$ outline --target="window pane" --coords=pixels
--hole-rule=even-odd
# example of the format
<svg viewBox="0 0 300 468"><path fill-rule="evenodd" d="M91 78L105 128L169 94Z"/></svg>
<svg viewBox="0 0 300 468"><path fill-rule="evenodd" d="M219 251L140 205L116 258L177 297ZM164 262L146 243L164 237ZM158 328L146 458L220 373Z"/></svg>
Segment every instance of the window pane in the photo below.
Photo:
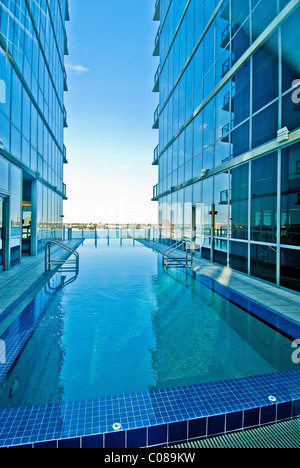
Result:
<svg viewBox="0 0 300 468"><path fill-rule="evenodd" d="M229 267L235 270L242 271L240 272L247 273L248 271L248 243L234 242L230 241L229 263Z"/></svg>
<svg viewBox="0 0 300 468"><path fill-rule="evenodd" d="M277 36L260 48L253 56L253 112L256 112L273 100L278 96L278 55Z"/></svg>
<svg viewBox="0 0 300 468"><path fill-rule="evenodd" d="M11 66L9 61L5 56L4 52L0 51L0 109L6 116L10 117L10 110L11 88Z"/></svg>
<svg viewBox="0 0 300 468"><path fill-rule="evenodd" d="M230 201L231 213L230 218L231 226L230 230L232 239L241 239L245 240L248 239L248 198L249 180L248 182L249 174L249 165L247 164L239 167L231 171L231 178Z"/></svg>
<svg viewBox="0 0 300 468"><path fill-rule="evenodd" d="M282 123L281 127L287 127L291 131L300 127L300 88L298 87L297 89L283 97L282 102Z"/></svg>
<svg viewBox="0 0 300 468"><path fill-rule="evenodd" d="M253 119L253 148L257 147L274 139L276 139L277 135L278 127L278 104L277 102L272 105L257 115Z"/></svg>
<svg viewBox="0 0 300 468"><path fill-rule="evenodd" d="M300 30L299 26L300 22L300 8L298 8L291 16L288 20L283 23L282 28L282 36L284 39L282 42L282 48L283 71L282 75L283 83L283 91L289 90L292 86L292 82L297 78L300 78L300 63L299 50Z"/></svg>
<svg viewBox="0 0 300 468"><path fill-rule="evenodd" d="M281 243L284 244L300 246L300 145L298 144L287 148L282 151L282 182L281 205Z"/></svg>
<svg viewBox="0 0 300 468"><path fill-rule="evenodd" d="M251 275L260 278L269 282L276 283L276 264L277 252L275 248L266 244L265 246L259 245L251 245Z"/></svg>
<svg viewBox="0 0 300 468"><path fill-rule="evenodd" d="M250 130L249 121L244 124L240 126L232 132L232 157L234 158L240 155L249 151L250 145L249 138L249 134Z"/></svg>
<svg viewBox="0 0 300 468"><path fill-rule="evenodd" d="M300 274L300 251L295 250L281 249L281 277L280 281L281 281L280 285L300 292L300 280L299 282Z"/></svg>
<svg viewBox="0 0 300 468"><path fill-rule="evenodd" d="M236 74L233 81L232 94L233 98L232 101L233 123L234 127L238 125L245 120L250 116L250 61L248 61Z"/></svg>
<svg viewBox="0 0 300 468"><path fill-rule="evenodd" d="M252 163L252 183L251 192L252 196L251 205L251 239L255 241L275 243L277 236L277 153L274 153L267 156L260 158Z"/></svg>

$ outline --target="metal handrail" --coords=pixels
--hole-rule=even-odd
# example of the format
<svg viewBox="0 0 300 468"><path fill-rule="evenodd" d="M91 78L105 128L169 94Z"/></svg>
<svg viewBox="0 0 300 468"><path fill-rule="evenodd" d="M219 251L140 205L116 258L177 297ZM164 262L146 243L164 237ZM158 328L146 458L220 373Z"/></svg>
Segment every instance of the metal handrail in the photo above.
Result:
<svg viewBox="0 0 300 468"><path fill-rule="evenodd" d="M79 255L77 251L66 245L56 240L50 240L52 241L48 241L45 247L45 273L47 273L50 269L52 264L53 265L74 264L75 264L76 271L78 272L79 262ZM73 255L75 256L75 260L55 260L51 261L51 246L52 244L56 245Z"/></svg>
<svg viewBox="0 0 300 468"><path fill-rule="evenodd" d="M181 247L189 243L191 244L191 240L183 238L182 238L170 247L166 249L163 253L163 265L167 265L166 266L167 269L169 265L169 255L176 251L177 250ZM187 268L189 267L188 252L186 247L185 252L186 252L185 265ZM191 252L190 267L191 269L193 266L193 256ZM172 258L171 260L181 261L184 258Z"/></svg>

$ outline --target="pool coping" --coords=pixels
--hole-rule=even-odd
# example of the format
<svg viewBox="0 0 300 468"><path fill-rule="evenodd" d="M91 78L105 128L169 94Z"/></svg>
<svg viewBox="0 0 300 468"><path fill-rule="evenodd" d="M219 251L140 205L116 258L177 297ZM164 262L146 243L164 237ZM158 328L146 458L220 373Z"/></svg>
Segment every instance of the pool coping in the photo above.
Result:
<svg viewBox="0 0 300 468"><path fill-rule="evenodd" d="M300 364L299 369L283 372L230 380L165 389L157 389L147 392L66 403L0 410L0 447L65 448L128 448L157 447L203 437L208 437L293 418L300 417ZM253 300L214 280L194 271L187 270L195 279L237 305L291 337L300 339L300 327L298 323ZM21 336L25 342L32 330L28 330ZM113 429L116 423L120 425Z"/></svg>

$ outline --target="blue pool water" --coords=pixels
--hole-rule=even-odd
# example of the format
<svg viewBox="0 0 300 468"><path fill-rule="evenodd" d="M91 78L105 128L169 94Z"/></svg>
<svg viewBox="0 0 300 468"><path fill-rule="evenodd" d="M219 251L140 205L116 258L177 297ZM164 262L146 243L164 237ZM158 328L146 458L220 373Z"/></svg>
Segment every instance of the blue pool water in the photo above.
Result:
<svg viewBox="0 0 300 468"><path fill-rule="evenodd" d="M0 395L0 408L39 405L142 392L152 389L166 388L245 377L295 369L291 356L291 341L181 271L170 270L167 274L163 269L161 255L143 246L137 242L127 241L98 242L98 247L91 241L86 241L78 250L80 257L80 273L76 280L64 288L54 289L61 281L61 273L56 275L44 291L49 300L37 302L31 307L32 321L40 312L45 303L45 312L4 383Z"/></svg>

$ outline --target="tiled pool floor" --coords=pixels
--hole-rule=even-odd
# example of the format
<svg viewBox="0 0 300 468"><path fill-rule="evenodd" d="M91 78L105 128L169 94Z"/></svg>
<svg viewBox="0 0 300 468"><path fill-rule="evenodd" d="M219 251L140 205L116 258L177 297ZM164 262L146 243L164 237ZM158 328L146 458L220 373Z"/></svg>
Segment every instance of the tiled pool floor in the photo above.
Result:
<svg viewBox="0 0 300 468"><path fill-rule="evenodd" d="M129 448L157 446L206 437L292 418L300 416L300 363L297 370L239 379L180 387L112 397L23 408L16 408L0 410L0 447L18 446L39 447L78 447ZM197 269L193 274L197 279L244 308L294 338L300 338L299 323L296 316L291 317L281 311L261 305L257 297L248 297L246 291L235 288L233 282L223 284L225 275L214 278L204 273L203 268L210 268L207 264ZM7 357L7 366L9 367L35 325L31 320L26 321L26 309L30 318L30 303L22 313L22 327L12 325L6 332L5 340L15 340L12 355ZM299 296L291 293L295 310L299 303ZM120 424L120 430L115 431L113 427L115 423ZM269 288L263 284L264 295ZM289 300L289 295L285 295L284 303ZM254 284L246 278L249 287ZM3 369L2 379L7 371ZM269 298L273 295L270 288Z"/></svg>

